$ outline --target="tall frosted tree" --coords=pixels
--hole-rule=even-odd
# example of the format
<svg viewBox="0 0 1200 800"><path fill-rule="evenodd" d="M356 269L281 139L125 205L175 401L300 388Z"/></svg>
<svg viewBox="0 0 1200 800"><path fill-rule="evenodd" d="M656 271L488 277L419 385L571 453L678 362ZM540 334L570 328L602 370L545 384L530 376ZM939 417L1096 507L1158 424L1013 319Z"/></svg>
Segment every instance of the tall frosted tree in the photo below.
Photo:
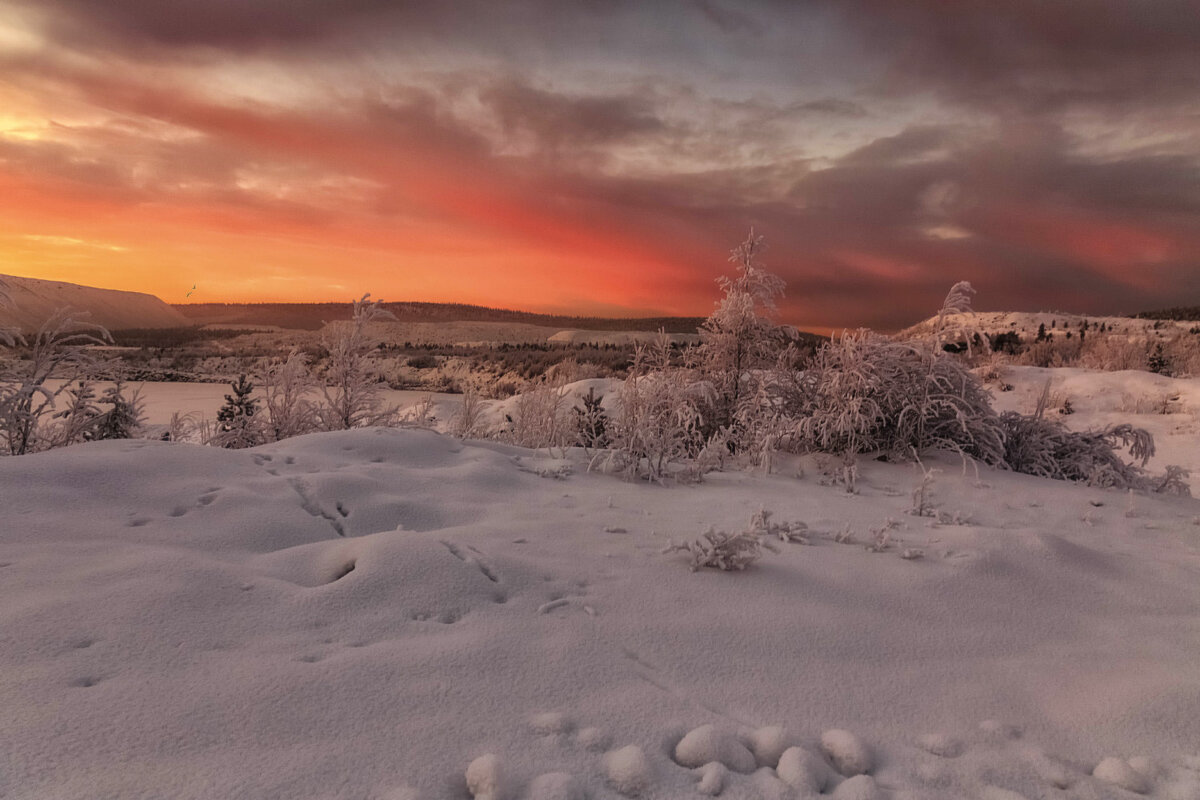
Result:
<svg viewBox="0 0 1200 800"><path fill-rule="evenodd" d="M722 276L717 281L724 294L713 312L699 329L701 343L697 351L699 371L703 379L711 383L715 392L715 406L710 413L707 427L713 432L723 429L732 432L745 403L753 401L758 392L755 371L773 366L780 352L779 327L770 319L776 311L776 300L784 294L785 282L758 263L765 246L764 237L755 235L753 229L746 240L732 250L729 260L736 266L734 277Z"/></svg>

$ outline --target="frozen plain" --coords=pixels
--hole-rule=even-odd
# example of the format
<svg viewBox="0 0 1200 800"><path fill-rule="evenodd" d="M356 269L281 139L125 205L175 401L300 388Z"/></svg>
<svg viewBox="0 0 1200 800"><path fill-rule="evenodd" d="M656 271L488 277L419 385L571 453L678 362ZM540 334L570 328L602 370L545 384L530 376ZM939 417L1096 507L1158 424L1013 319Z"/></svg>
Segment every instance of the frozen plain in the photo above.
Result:
<svg viewBox="0 0 1200 800"><path fill-rule="evenodd" d="M828 483L813 460L782 459L775 474L718 473L696 486L647 486L589 472L579 450L560 459L490 442L462 442L428 430L368 429L302 437L241 452L151 441L104 442L0 461L0 796L12 798L468 798L531 798L700 797L717 787L728 798L811 797L1011 800L1045 798L1200 797L1200 500L1116 493L985 469L964 471L956 457L938 457L932 500L944 519L909 515L918 468L866 461L856 495ZM807 525L809 544L784 543L744 573L689 572L685 556L660 551L709 528L740 529L760 509ZM818 788L793 757L775 770L773 762L789 744L827 764L844 756L848 746L837 730L849 731L865 750L870 779L829 774ZM1122 421L1153 422L1160 448L1186 455L1200 452L1194 414L1139 415L1136 401ZM1081 376L1072 396L1080 426L1119 401L1096 385L1113 378ZM1014 392L997 395L998 405L1024 403L1044 378L1017 370ZM897 524L883 553L864 549L890 518ZM1156 394L1158 378L1130 376L1122 386ZM1193 381L1166 384L1188 407ZM725 767L685 767L708 757Z"/></svg>

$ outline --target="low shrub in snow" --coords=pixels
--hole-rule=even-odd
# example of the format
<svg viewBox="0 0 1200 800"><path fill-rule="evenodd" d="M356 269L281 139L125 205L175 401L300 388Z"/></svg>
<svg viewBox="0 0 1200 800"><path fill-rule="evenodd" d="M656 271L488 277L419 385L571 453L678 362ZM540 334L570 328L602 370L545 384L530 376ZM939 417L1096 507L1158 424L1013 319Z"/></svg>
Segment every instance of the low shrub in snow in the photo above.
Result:
<svg viewBox="0 0 1200 800"><path fill-rule="evenodd" d="M1188 472L1177 467L1169 467L1166 475L1156 478L1147 475L1143 469L1155 452L1153 438L1149 432L1128 424L1114 425L1098 430L1079 432L1069 430L1062 422L1036 414L1030 417L1007 411L1000 417L1005 436L1005 466L1017 472L1051 478L1081 482L1105 488L1132 488L1182 494L1188 492L1185 480ZM1123 461L1118 452L1122 448L1128 450L1133 462Z"/></svg>
<svg viewBox="0 0 1200 800"><path fill-rule="evenodd" d="M679 544L669 542L663 553L684 552L691 556L690 568L693 572L704 567L710 567L726 571L743 570L759 559L765 550L778 553L777 547L770 539L777 538L786 542L807 543L805 535L807 528L803 523L780 523L771 521L771 511L761 510L752 516L746 528L741 531L730 533L711 528L697 539Z"/></svg>

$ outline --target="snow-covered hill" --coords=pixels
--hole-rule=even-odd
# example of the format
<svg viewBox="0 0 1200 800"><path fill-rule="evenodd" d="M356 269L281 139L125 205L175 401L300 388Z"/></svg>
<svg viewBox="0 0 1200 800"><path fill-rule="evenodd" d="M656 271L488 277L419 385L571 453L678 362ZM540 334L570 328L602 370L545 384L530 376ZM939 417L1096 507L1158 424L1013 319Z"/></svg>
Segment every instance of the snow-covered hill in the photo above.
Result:
<svg viewBox="0 0 1200 800"><path fill-rule="evenodd" d="M7 798L464 798L489 796L502 800L689 798L717 790L727 798L887 797L896 800L1119 800L1130 786L1162 800L1200 798L1200 501L1109 492L985 469L965 476L957 459L934 459L933 518L908 515L917 467L864 462L856 495L826 484L816 462L788 462L778 475L714 474L702 486L657 487L586 472L582 452L560 461L495 443L461 442L427 430L369 429L307 436L241 452L149 441L102 442L0 461L0 793ZM788 542L743 573L689 572L685 556L661 551L708 528L738 530L761 508L808 526L809 545ZM866 550L884 531L892 539L881 553Z"/></svg>
<svg viewBox="0 0 1200 800"><path fill-rule="evenodd" d="M1142 338L1176 335L1196 327L1198 323L1191 321L1155 320L1115 316L1095 316L1057 312L1011 312L986 311L969 314L951 314L943 319L947 327L972 327L992 335L1009 332L1017 333L1024 341L1030 341L1044 324L1047 334L1062 334L1069 331L1075 335L1086 321L1090 336L1103 324L1107 333ZM896 334L902 338L928 333L935 325L937 318L932 317Z"/></svg>
<svg viewBox="0 0 1200 800"><path fill-rule="evenodd" d="M105 289L63 282L5 275L0 275L0 279L5 285L15 307L0 306L0 327L15 327L28 334L37 331L41 324L60 308L68 307L75 311L90 312L86 320L113 330L141 328L164 328L187 327L193 323L176 310L155 296L143 293Z"/></svg>

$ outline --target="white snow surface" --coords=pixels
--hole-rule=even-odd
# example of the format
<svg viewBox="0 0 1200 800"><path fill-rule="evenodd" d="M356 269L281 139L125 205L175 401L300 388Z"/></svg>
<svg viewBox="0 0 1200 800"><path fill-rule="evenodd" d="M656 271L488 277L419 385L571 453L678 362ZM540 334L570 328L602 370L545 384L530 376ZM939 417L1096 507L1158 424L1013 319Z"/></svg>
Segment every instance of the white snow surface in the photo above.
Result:
<svg viewBox="0 0 1200 800"><path fill-rule="evenodd" d="M0 795L9 800L139 798L468 798L468 767L475 790L510 798L698 798L701 774L672 759L686 733L709 724L757 753L795 744L816 758L826 731L848 731L871 752L871 777L848 782L830 772L830 795L918 800L1007 797L1107 800L1130 796L1100 763L1121 758L1154 798L1195 798L1200 787L1200 500L1140 495L1130 516L1126 495L982 468L964 475L957 457L935 457L934 504L971 525L944 525L905 513L921 474L915 466L863 461L856 495L823 484L812 462L782 459L778 474L717 473L698 486L654 486L586 472L587 455L573 450L545 471L538 453L488 442L463 442L427 430L365 429L312 435L240 452L145 440L101 442L0 461ZM660 551L709 528L737 529L762 508L809 525L811 545L786 544L744 572L688 571L686 557ZM724 773L724 797L788 797L793 788L765 765L752 774ZM890 549L872 554L862 546L889 517L899 522ZM923 560L900 559L904 546L923 549ZM857 544L832 541L847 523Z"/></svg>

